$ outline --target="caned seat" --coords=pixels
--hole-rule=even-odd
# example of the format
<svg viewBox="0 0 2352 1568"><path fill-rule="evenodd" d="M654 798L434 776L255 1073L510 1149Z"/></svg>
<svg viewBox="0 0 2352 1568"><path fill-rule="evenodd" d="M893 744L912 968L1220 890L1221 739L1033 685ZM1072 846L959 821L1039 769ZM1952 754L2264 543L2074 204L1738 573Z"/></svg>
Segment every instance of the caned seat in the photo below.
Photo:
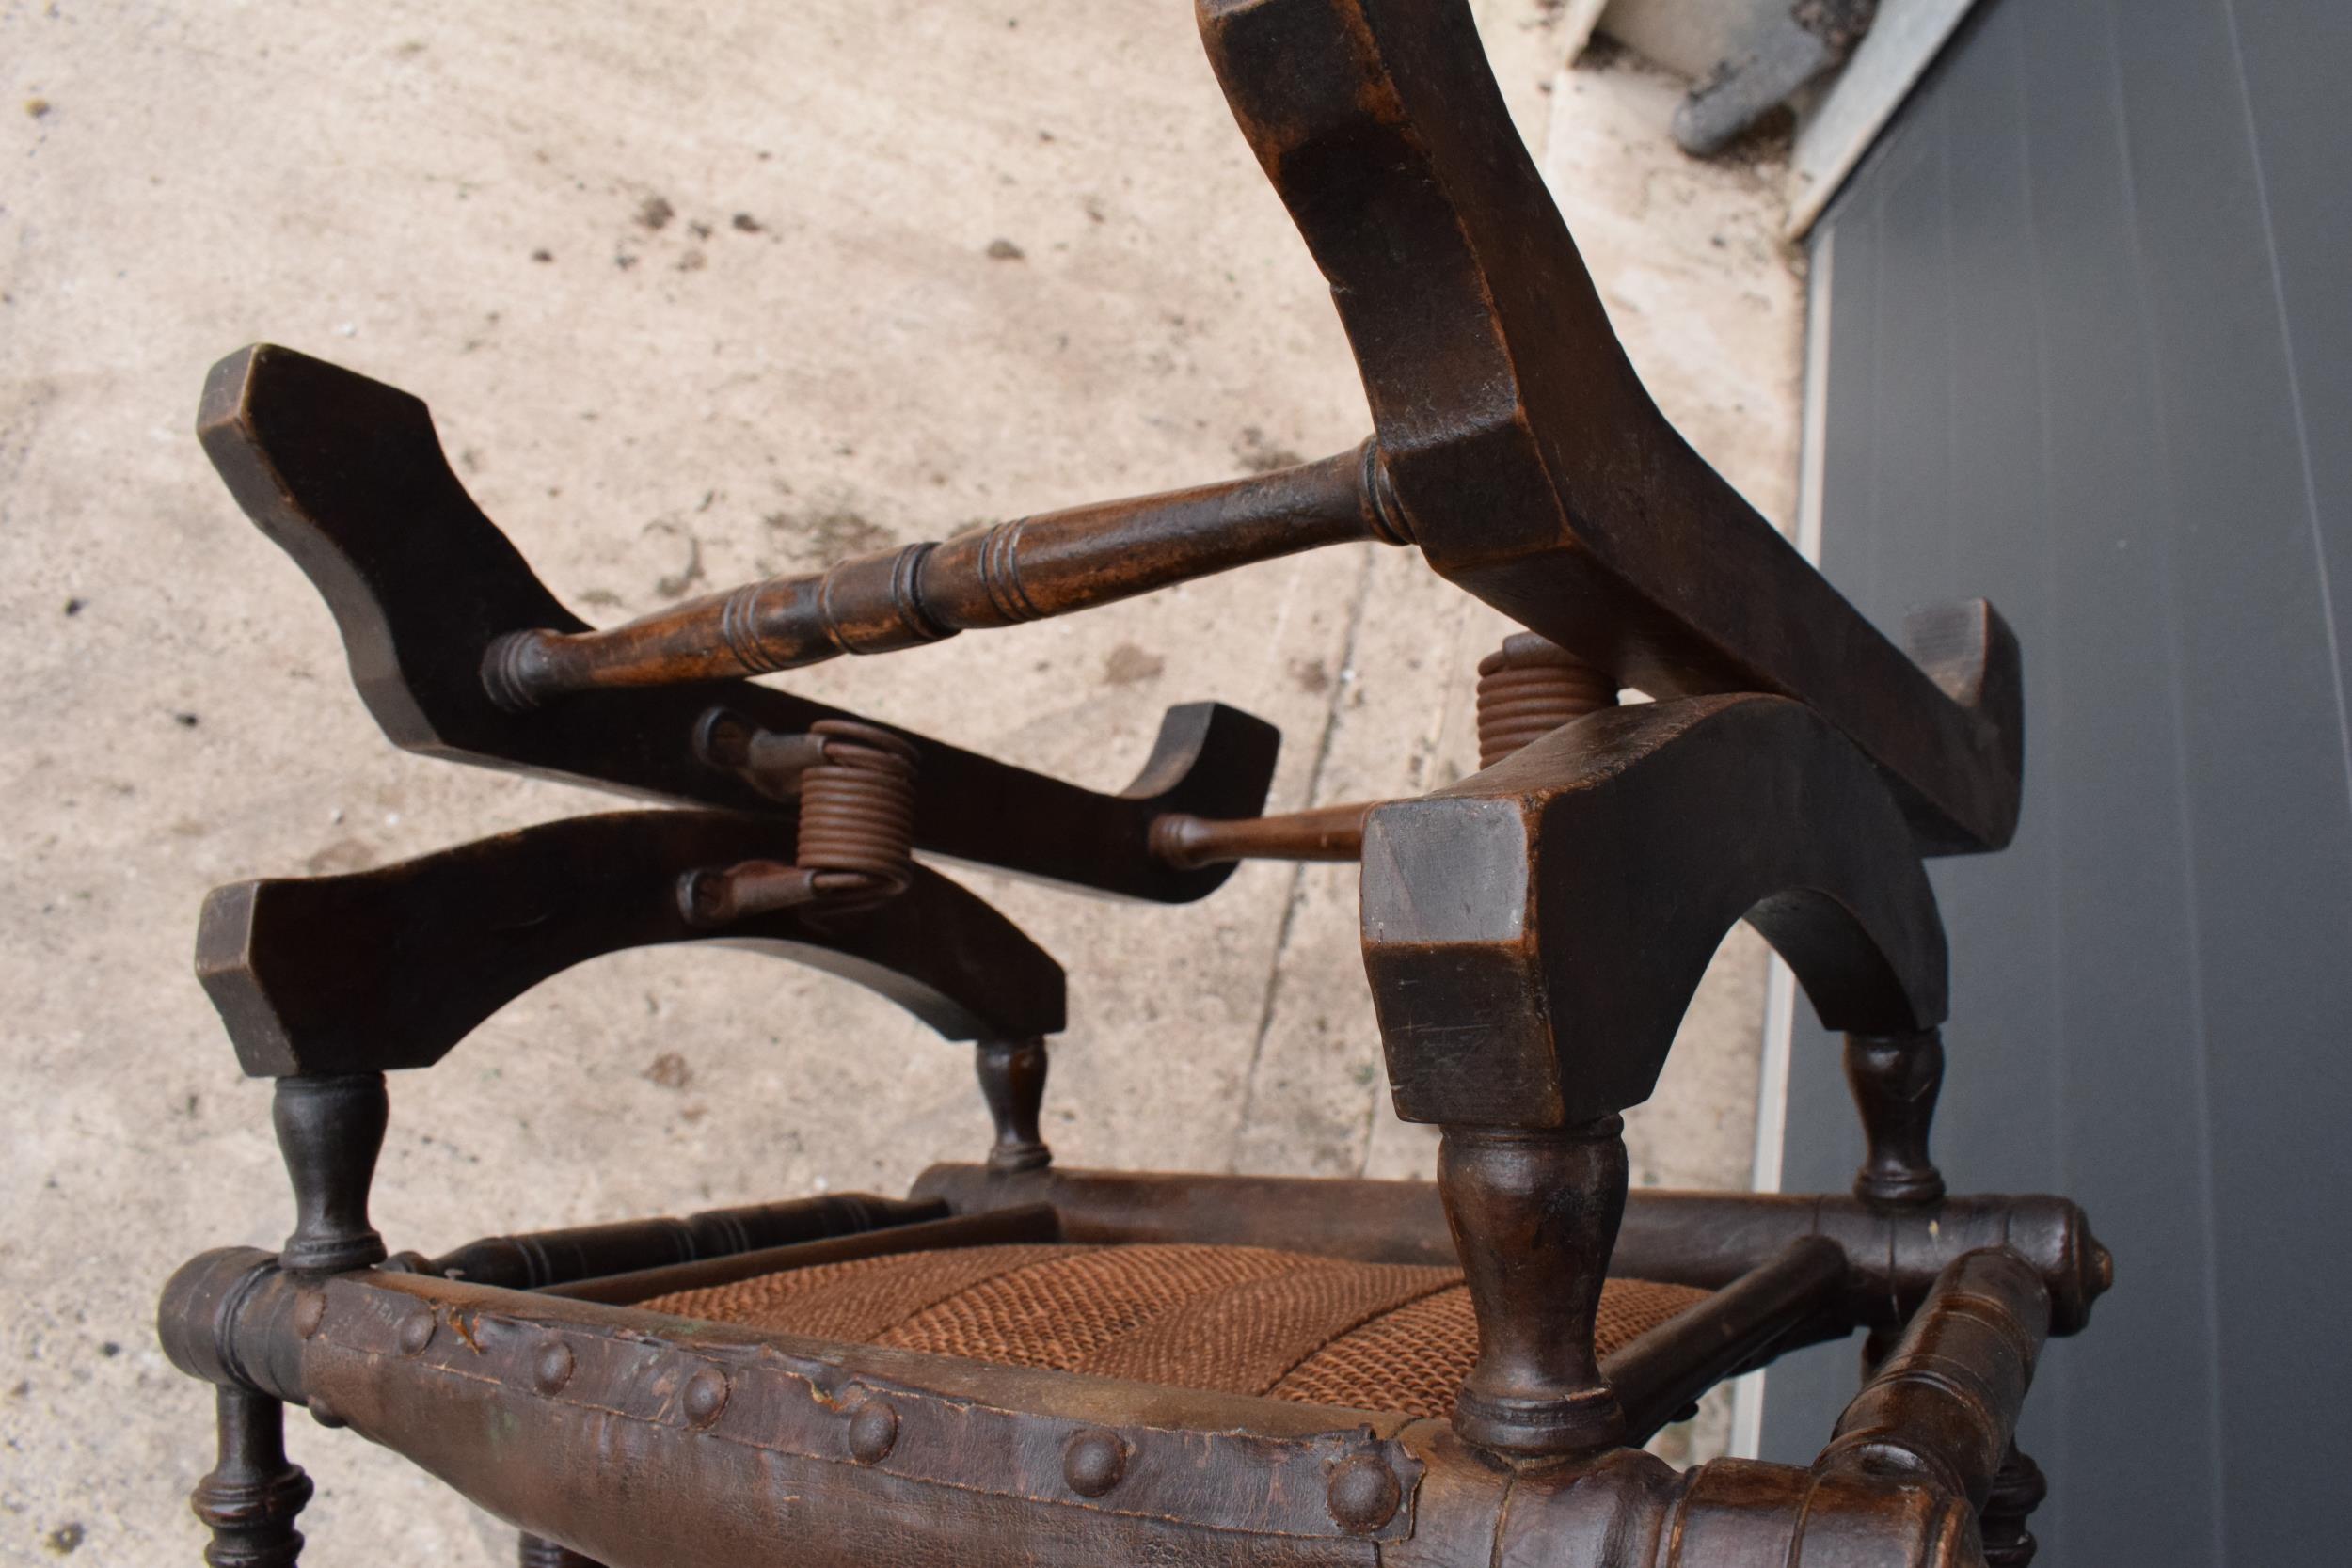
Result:
<svg viewBox="0 0 2352 1568"><path fill-rule="evenodd" d="M1470 1295L1458 1268L1359 1262L1251 1246L1202 1244L980 1246L866 1258L788 1270L644 1301L647 1310L750 1328L939 1354L1006 1366L1064 1371L1442 1419L1477 1357L1478 1337ZM1605 1285L1595 1341L1603 1356L1708 1299L1698 1288L1613 1278Z"/></svg>

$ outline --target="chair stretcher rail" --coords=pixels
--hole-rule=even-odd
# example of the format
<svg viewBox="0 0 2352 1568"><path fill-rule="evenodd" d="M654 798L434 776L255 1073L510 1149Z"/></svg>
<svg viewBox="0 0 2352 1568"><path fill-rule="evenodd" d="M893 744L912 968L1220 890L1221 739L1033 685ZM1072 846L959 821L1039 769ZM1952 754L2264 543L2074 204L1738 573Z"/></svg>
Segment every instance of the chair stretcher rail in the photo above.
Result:
<svg viewBox="0 0 2352 1568"><path fill-rule="evenodd" d="M804 667L848 654L878 654L939 641L967 629L1004 626L1079 610L1322 546L1371 540L1402 543L1382 514L1376 453L1369 442L1344 454L1272 472L1153 496L1081 506L840 562L820 573L755 581L611 628L585 631L523 630L501 638L485 654L482 678L493 700L514 712L588 689L709 681Z"/></svg>
<svg viewBox="0 0 2352 1568"><path fill-rule="evenodd" d="M1837 1307L1849 1323L1876 1327L1900 1323L1953 1259L1986 1246L2007 1246L2032 1264L2053 1299L2053 1335L2074 1335L2087 1323L2092 1304L2112 1281L2112 1262L2078 1205L2062 1197L2036 1195L1956 1196L1907 1211L1874 1207L1852 1196L1703 1193L1638 1189L1629 1194L1611 1264L1613 1275L1720 1291L1770 1261L1792 1242L1817 1236L1837 1245L1847 1262ZM1314 1252L1366 1261L1451 1265L1456 1255L1438 1190L1429 1182L1195 1174L1149 1174L1056 1167L1008 1175L975 1164L939 1164L918 1177L910 1196L943 1201L959 1214L1041 1202L1052 1203L1071 1242L1216 1243Z"/></svg>

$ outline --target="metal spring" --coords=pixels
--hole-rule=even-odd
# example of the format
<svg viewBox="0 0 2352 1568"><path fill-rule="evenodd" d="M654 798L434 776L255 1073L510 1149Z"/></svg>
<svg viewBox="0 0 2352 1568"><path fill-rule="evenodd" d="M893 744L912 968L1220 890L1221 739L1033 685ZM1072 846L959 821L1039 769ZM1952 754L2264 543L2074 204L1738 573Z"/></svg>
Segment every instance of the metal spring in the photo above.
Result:
<svg viewBox="0 0 2352 1568"><path fill-rule="evenodd" d="M914 784L917 753L912 743L877 727L848 720L822 720L810 727L823 746L823 758L802 774L796 863L817 875L818 890L860 902L886 898L903 891L913 880Z"/></svg>
<svg viewBox="0 0 2352 1568"><path fill-rule="evenodd" d="M1479 662L1476 707L1481 769L1491 767L1537 738L1581 716L1615 705L1617 687L1613 678L1538 635L1521 632L1508 637L1501 648Z"/></svg>

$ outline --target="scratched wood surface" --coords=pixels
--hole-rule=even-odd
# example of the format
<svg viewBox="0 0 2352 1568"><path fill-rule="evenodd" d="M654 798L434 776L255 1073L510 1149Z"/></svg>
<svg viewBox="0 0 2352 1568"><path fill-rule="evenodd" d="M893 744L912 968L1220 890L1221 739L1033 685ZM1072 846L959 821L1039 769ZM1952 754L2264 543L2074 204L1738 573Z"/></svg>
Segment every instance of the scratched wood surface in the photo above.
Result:
<svg viewBox="0 0 2352 1568"><path fill-rule="evenodd" d="M315 594L223 496L189 429L204 367L239 343L267 338L347 364L430 398L465 483L569 601L616 621L717 584L1057 504L1266 467L1360 439L1364 401L1319 277L1233 128L1183 4L1055 0L990 12L832 0L724 22L624 6L396 6L359 16L285 6L0 13L16 103L0 288L0 773L18 828L0 861L0 993L11 998L0 1179L23 1197L8 1233L0 1434L34 1457L0 1476L0 1560L172 1560L199 1540L181 1500L201 1466L199 1397L151 1348L153 1281L198 1242L276 1243L287 1220L262 1092L244 1083L187 965L202 890L247 876L358 869L611 801L393 752L358 706ZM600 959L501 1012L453 1074L398 1079L375 1216L395 1245L845 1187L898 1190L930 1161L986 1148L967 1054L854 989L735 952L668 952ZM1399 554L1364 546L1205 583L1119 610L794 677L791 688L1100 788L1123 784L1169 703L1217 696L1285 730L1274 809L1429 789L1473 767L1472 669L1502 624ZM1073 1164L1427 1175L1434 1143L1387 1114L1345 868L1255 864L1206 903L1171 910L1100 903L993 877L972 879L1060 958L1076 980L1045 1131ZM1688 168L1663 138L1678 86L1630 68L1565 72L1536 0L1489 0L1480 13L1507 96L1559 192L1634 359L1670 416L1768 516L1786 523L1793 474L1798 288L1774 243L1776 170ZM1738 1185L1746 1173L1761 950L1735 938L1694 1012L1659 1100L1630 1119L1634 1184ZM324 1488L305 1520L321 1560L498 1563L512 1543L398 1462L297 1426L292 1441ZM544 1181L544 1210L485 1212L464 1195L529 1170ZM795 1109L818 1099L868 1109L816 1122ZM853 1054L803 1045L821 1033L868 1040Z"/></svg>

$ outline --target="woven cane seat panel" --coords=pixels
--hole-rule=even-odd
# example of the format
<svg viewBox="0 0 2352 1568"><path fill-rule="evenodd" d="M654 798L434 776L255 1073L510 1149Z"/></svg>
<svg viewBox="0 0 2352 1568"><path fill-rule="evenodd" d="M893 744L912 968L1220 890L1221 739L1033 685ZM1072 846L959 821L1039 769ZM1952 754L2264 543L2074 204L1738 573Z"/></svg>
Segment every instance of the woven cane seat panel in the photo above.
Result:
<svg viewBox="0 0 2352 1568"><path fill-rule="evenodd" d="M1361 1263L1247 1246L1027 1244L919 1252L824 1264L657 1298L641 1304L652 1311L821 1338L882 1345L1020 1367L1073 1371L1181 1386L1445 1418L1477 1352L1475 1322L1459 1269ZM1604 1354L1699 1303L1706 1291L1614 1278L1605 1287L1596 1340Z"/></svg>

